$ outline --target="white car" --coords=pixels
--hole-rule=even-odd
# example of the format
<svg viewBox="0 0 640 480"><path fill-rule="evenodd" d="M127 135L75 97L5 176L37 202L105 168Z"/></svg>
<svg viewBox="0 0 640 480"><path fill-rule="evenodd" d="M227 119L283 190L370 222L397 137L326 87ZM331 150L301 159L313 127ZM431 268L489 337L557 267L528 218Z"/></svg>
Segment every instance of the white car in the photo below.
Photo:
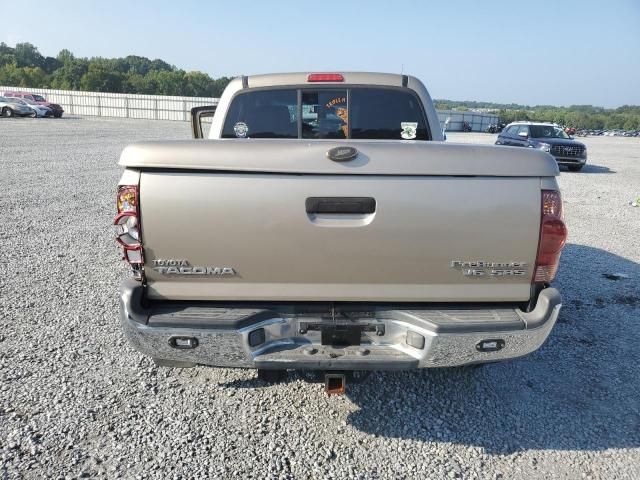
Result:
<svg viewBox="0 0 640 480"><path fill-rule="evenodd" d="M32 112L31 117L53 117L53 113L52 109L43 105L40 105L30 100L26 99L11 97L7 97L8 100L12 102L27 106Z"/></svg>

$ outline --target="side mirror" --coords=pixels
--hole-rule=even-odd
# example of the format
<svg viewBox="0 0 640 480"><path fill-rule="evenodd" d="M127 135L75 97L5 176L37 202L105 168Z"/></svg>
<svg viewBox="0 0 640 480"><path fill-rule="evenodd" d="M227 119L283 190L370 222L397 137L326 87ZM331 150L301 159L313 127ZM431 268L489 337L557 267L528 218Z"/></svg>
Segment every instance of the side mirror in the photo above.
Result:
<svg viewBox="0 0 640 480"><path fill-rule="evenodd" d="M200 139L204 138L202 126L202 122L203 118L209 118L214 116L217 106L202 106L198 107L191 108L191 121L192 135L194 139Z"/></svg>
<svg viewBox="0 0 640 480"><path fill-rule="evenodd" d="M525 132L520 132L519 131L518 136L524 138L528 138L528 134Z"/></svg>

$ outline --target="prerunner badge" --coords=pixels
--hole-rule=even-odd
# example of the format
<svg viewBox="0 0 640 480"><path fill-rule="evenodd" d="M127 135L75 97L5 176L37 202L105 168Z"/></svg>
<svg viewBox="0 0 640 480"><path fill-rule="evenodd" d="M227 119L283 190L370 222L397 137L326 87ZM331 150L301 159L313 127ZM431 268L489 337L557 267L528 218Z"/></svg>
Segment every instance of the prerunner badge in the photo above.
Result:
<svg viewBox="0 0 640 480"><path fill-rule="evenodd" d="M417 130L418 124L417 122L401 122L401 137L404 139L415 139L417 134Z"/></svg>

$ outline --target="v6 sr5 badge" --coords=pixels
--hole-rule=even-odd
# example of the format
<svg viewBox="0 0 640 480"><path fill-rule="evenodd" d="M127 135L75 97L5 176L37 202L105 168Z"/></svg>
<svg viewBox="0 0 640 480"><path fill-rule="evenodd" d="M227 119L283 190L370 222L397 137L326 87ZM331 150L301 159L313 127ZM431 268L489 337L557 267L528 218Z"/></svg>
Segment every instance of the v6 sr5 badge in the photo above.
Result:
<svg viewBox="0 0 640 480"><path fill-rule="evenodd" d="M464 276L477 278L484 277L499 277L503 278L510 277L521 277L527 275L528 265L526 262L517 261L501 262L477 261L466 261L454 260L450 262L450 267L461 271Z"/></svg>

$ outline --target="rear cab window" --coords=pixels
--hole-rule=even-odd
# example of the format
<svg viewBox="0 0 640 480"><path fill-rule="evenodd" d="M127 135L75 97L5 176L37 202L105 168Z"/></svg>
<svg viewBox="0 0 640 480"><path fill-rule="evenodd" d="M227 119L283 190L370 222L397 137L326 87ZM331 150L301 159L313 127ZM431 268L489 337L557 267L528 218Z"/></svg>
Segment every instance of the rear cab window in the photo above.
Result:
<svg viewBox="0 0 640 480"><path fill-rule="evenodd" d="M267 90L250 92L237 95L233 100L228 111L222 133L222 138L298 138L297 112L298 102L297 90L281 89L283 90Z"/></svg>
<svg viewBox="0 0 640 480"><path fill-rule="evenodd" d="M417 95L410 90L390 87L355 87L339 88L330 86L323 88L292 88L256 90L238 93L231 103L222 129L222 138L291 138L314 139L366 139L431 140L430 134L423 107Z"/></svg>

